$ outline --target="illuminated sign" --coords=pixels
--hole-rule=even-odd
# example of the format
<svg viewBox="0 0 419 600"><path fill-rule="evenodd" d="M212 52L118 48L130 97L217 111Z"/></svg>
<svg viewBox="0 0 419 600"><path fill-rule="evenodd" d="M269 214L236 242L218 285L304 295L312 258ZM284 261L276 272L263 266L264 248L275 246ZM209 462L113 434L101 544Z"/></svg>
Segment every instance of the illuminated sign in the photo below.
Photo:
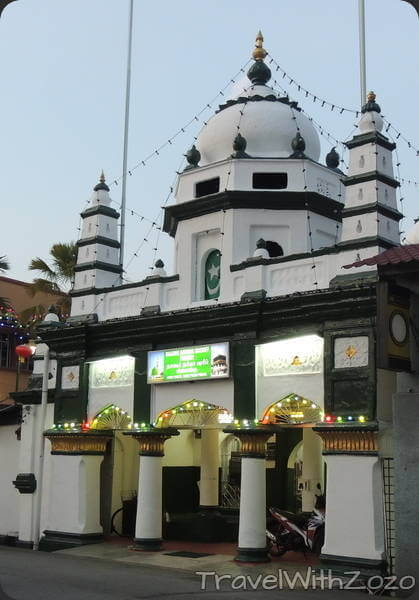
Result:
<svg viewBox="0 0 419 600"><path fill-rule="evenodd" d="M130 356L124 356L92 362L90 368L90 388L97 388L124 387L133 385L134 375L134 367L135 359Z"/></svg>
<svg viewBox="0 0 419 600"><path fill-rule="evenodd" d="M323 360L323 339L316 335L309 335L300 337L277 341L259 346L260 355L263 362L263 373L264 377L300 374L313 374L322 372Z"/></svg>
<svg viewBox="0 0 419 600"><path fill-rule="evenodd" d="M225 378L230 376L229 356L229 344L226 342L214 344L182 348L153 351L148 353L148 383L164 383L182 381L205 379L216 379Z"/></svg>

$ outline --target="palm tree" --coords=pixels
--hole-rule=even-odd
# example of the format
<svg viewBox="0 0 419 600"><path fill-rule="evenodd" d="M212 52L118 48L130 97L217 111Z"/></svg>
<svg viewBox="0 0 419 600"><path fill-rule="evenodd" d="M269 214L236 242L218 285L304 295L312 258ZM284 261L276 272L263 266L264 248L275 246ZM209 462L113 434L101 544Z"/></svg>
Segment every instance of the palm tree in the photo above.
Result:
<svg viewBox="0 0 419 600"><path fill-rule="evenodd" d="M0 273L3 273L10 268L8 260L6 256L0 256ZM7 298L3 297L0 296L0 305L6 308L10 308L10 302Z"/></svg>
<svg viewBox="0 0 419 600"><path fill-rule="evenodd" d="M62 313L69 312L70 304L70 299L68 292L74 278L74 271L77 259L77 245L73 242L68 243L58 243L53 245L50 250L50 255L52 259L49 264L41 258L37 257L30 262L29 270L38 271L41 277L35 278L31 285L30 292L33 297L38 292L54 294L62 294L62 299L56 303ZM23 320L27 320L33 315L40 315L45 312L46 308L42 304L28 308L21 315Z"/></svg>

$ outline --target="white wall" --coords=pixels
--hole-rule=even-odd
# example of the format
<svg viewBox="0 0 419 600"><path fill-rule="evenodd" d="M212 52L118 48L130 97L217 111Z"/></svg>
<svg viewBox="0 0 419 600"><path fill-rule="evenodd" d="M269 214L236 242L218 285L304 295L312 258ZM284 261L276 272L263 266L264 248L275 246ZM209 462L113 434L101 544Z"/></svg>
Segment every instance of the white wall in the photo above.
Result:
<svg viewBox="0 0 419 600"><path fill-rule="evenodd" d="M0 481L0 535L10 535L17 536L18 531L19 517L18 511L19 507L19 493L12 483L19 471L19 456L20 444L16 437L15 432L19 425L15 424L0 427L0 446L1 458Z"/></svg>

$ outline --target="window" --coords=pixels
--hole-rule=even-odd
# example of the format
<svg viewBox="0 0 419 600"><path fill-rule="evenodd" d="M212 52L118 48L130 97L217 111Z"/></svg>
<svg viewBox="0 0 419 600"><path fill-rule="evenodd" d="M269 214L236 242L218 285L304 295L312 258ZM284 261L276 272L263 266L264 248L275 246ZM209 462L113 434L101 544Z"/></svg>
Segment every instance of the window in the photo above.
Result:
<svg viewBox="0 0 419 600"><path fill-rule="evenodd" d="M9 333L0 333L0 368L11 368L11 360L12 356L11 339Z"/></svg>
<svg viewBox="0 0 419 600"><path fill-rule="evenodd" d="M277 242L268 240L267 242L266 240L266 249L268 252L270 257L279 257L284 255L284 253L283 249Z"/></svg>
<svg viewBox="0 0 419 600"><path fill-rule="evenodd" d="M285 189L288 184L288 173L253 173L253 189Z"/></svg>
<svg viewBox="0 0 419 600"><path fill-rule="evenodd" d="M195 197L197 198L208 195L218 193L220 186L220 178L219 177L199 182L196 184L195 193Z"/></svg>
<svg viewBox="0 0 419 600"><path fill-rule="evenodd" d="M90 233L91 232L92 224L93 223L89 223L88 226L88 232Z"/></svg>
<svg viewBox="0 0 419 600"><path fill-rule="evenodd" d="M359 159L359 167L362 168L365 166L365 159L363 155L361 155Z"/></svg>
<svg viewBox="0 0 419 600"><path fill-rule="evenodd" d="M108 222L106 225L106 232L110 232L110 226Z"/></svg>
<svg viewBox="0 0 419 600"><path fill-rule="evenodd" d="M215 299L219 297L220 293L220 270L221 254L219 250L212 250L207 257L205 264L204 279L205 293L204 295L205 299Z"/></svg>

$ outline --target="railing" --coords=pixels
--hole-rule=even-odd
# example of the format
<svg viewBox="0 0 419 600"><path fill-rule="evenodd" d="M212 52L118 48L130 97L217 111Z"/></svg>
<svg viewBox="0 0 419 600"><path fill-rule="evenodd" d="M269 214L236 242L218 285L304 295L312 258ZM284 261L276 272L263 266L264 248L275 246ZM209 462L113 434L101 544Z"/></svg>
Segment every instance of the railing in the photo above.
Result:
<svg viewBox="0 0 419 600"><path fill-rule="evenodd" d="M222 498L221 505L226 508L239 508L240 504L240 486L233 485L227 482L222 482Z"/></svg>
<svg viewBox="0 0 419 600"><path fill-rule="evenodd" d="M395 561L395 518L394 495L394 458L383 458L383 474L384 496L385 531L386 552L388 565L388 571L390 575L394 575Z"/></svg>

